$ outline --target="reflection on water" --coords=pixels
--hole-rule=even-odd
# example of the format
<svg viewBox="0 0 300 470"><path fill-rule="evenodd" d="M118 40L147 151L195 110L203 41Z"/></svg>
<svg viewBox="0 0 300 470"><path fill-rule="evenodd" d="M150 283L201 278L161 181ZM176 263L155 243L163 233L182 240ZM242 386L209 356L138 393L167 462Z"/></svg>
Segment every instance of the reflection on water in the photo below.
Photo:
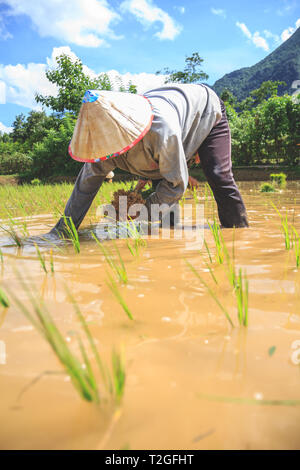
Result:
<svg viewBox="0 0 300 470"><path fill-rule="evenodd" d="M135 257L129 250L125 238L116 240L128 277L128 284L118 286L136 321L131 323L107 286L108 266L101 251L90 235L90 227L83 226L81 232L81 253L76 255L70 243L53 249L54 275L50 270L50 246L40 246L49 272L45 274L38 259L35 247L27 243L18 249L5 234L0 239L4 260L0 268L1 284L9 286L23 301L29 303L17 279L16 269L35 286L36 292L43 297L57 324L65 336L71 338L70 332L79 331L79 324L64 287L66 282L82 310L103 357L109 357L113 347L123 347L126 355L127 380L121 415L114 422L112 410L106 406L98 408L82 402L65 376L60 374L61 367L46 343L15 308L0 309L0 340L6 345L6 363L0 366L0 416L5 424L0 431L0 448L104 448L225 449L300 448L300 406L266 406L262 400L277 400L300 399L300 383L299 368L291 360L294 342L300 339L300 272L296 269L294 251L286 251L279 217L269 202L273 202L283 214L287 211L299 232L300 228L300 184L289 183L287 190L277 194L263 195L257 191L259 184L243 183L241 187L250 220L250 228L235 230L235 248L236 268L246 270L249 281L249 328L237 327L236 304L224 267L210 262L205 248L194 240L175 238L147 239L147 247L141 247ZM215 301L187 266L185 259L189 261L211 287L231 315L236 327L232 329ZM54 221L50 216L38 216L26 221L30 237L48 232ZM257 404L205 401L204 395L254 399ZM214 203L203 198L203 189L199 189L201 201L204 205L205 217L212 219L215 209ZM214 256L214 242L207 225L203 229L205 240ZM232 248L233 230L227 229L222 232L230 253ZM22 389L40 375L39 380L24 393L17 403L17 397ZM213 269L218 285L213 280L209 269ZM105 241L110 248L113 242Z"/></svg>

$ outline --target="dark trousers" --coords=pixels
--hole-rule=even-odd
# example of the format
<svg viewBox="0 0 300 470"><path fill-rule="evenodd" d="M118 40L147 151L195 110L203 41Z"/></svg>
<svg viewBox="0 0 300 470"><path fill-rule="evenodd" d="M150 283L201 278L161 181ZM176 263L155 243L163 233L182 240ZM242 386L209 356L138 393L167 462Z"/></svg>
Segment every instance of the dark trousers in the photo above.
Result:
<svg viewBox="0 0 300 470"><path fill-rule="evenodd" d="M222 117L220 121L211 131L198 150L199 155L203 171L212 190L217 203L220 222L223 227L248 227L248 221L245 206L232 174L231 149L231 136L224 103L220 100L221 103Z"/></svg>

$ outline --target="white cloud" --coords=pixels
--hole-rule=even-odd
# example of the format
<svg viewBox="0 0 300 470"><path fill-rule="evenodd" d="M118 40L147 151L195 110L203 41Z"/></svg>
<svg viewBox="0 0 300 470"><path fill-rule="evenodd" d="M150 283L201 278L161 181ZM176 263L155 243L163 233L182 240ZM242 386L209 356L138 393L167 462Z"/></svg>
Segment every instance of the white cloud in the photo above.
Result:
<svg viewBox="0 0 300 470"><path fill-rule="evenodd" d="M256 47L264 49L266 51L270 50L269 49L269 46L266 40L266 39L261 36L260 36L259 32L255 32L252 37L252 40Z"/></svg>
<svg viewBox="0 0 300 470"><path fill-rule="evenodd" d="M57 92L56 86L49 82L45 75L46 69L55 67L57 63L56 58L60 55L64 53L70 56L73 61L78 58L68 45L58 48L54 48L50 57L47 58L44 64L31 63L27 64L7 65L5 66L0 64L0 104L11 103L16 104L36 110L41 109L41 106L35 102L35 93L56 96ZM135 74L128 73L120 74L114 70L106 72L118 90L119 85L118 76L120 77L125 87L130 81L137 86L138 93L142 93L148 89L158 87L164 83L165 76L145 73ZM95 71L83 65L83 72L92 77L98 75Z"/></svg>
<svg viewBox="0 0 300 470"><path fill-rule="evenodd" d="M244 23L236 22L236 26L238 26L247 38L251 40L252 42L256 47L264 49L265 51L269 51L269 46L265 38L262 37L258 31L257 31L253 34L252 34Z"/></svg>
<svg viewBox="0 0 300 470"><path fill-rule="evenodd" d="M236 22L236 26L238 26L246 36L250 39L252 38L252 35L246 25L243 23Z"/></svg>
<svg viewBox="0 0 300 470"><path fill-rule="evenodd" d="M226 18L226 11L223 9L221 9L211 8L211 11L214 15L221 16L225 18Z"/></svg>
<svg viewBox="0 0 300 470"><path fill-rule="evenodd" d="M6 29L3 19L3 17L1 18L0 16L0 38L5 40L13 38L13 37Z"/></svg>
<svg viewBox="0 0 300 470"><path fill-rule="evenodd" d="M5 104L6 102L6 86L5 82L1 81L0 82L0 104Z"/></svg>
<svg viewBox="0 0 300 470"><path fill-rule="evenodd" d="M44 94L55 94L56 90L55 86L49 82L45 75L46 68L46 64L30 63L26 65L21 64L13 65L0 65L0 79L5 83L6 89L5 103L12 103L34 109L41 109L34 100L34 96L36 92Z"/></svg>
<svg viewBox="0 0 300 470"><path fill-rule="evenodd" d="M12 127L8 127L3 124L4 123L0 122L0 133L9 133L13 131L13 128Z"/></svg>
<svg viewBox="0 0 300 470"><path fill-rule="evenodd" d="M146 27L150 26L157 22L162 23L162 30L154 34L161 40L169 39L167 40L172 40L182 31L182 27L175 22L168 14L160 8L153 4L152 0L125 0L121 5L121 11L126 12L130 12Z"/></svg>
<svg viewBox="0 0 300 470"><path fill-rule="evenodd" d="M279 35L275 34L274 34L268 30L264 30L264 34L267 39L273 39L273 41L277 44L279 44L281 41Z"/></svg>
<svg viewBox="0 0 300 470"><path fill-rule="evenodd" d="M296 20L295 27L289 27L284 30L281 34L281 38L283 42L287 40L296 30L296 29L300 27L300 18Z"/></svg>
<svg viewBox="0 0 300 470"><path fill-rule="evenodd" d="M180 12L178 13L184 14L185 12L185 7L183 6L174 6L174 9L178 11Z"/></svg>
<svg viewBox="0 0 300 470"><path fill-rule="evenodd" d="M296 30L292 27L288 27L288 28L284 30L281 34L281 38L283 42L287 40L293 33Z"/></svg>
<svg viewBox="0 0 300 470"><path fill-rule="evenodd" d="M51 36L61 40L81 46L90 47L95 47L107 45L105 38L116 38L110 28L111 24L122 19L105 0L35 0L34 2L21 0L4 0L11 8L8 14L15 15L19 15L23 14L29 16L34 26L37 30L41 37Z"/></svg>
<svg viewBox="0 0 300 470"><path fill-rule="evenodd" d="M122 82L125 86L131 82L137 86L137 93L141 94L148 90L159 87L164 84L165 79L165 75L158 75L149 73L145 73L133 74L129 73L121 74L115 70L111 70L106 72L110 79L113 84L115 84L116 89L118 89L119 83L119 78L121 78Z"/></svg>
<svg viewBox="0 0 300 470"><path fill-rule="evenodd" d="M63 54L68 55L72 62L74 62L79 59L77 55L73 52L69 46L63 46L56 48L55 46L52 51L51 57L46 59L46 63L48 68L55 68L57 65L57 58L61 55ZM85 65L83 63L83 72L93 78L94 78L98 75L96 73Z"/></svg>
<svg viewBox="0 0 300 470"><path fill-rule="evenodd" d="M46 59L46 63L42 64L32 63L27 64L7 65L0 64L0 101L2 104L9 103L17 104L23 106L33 109L41 109L41 106L35 102L35 93L39 93L45 95L51 95L56 96L57 92L57 89L55 85L49 82L45 74L46 70L56 65L56 57L64 53L69 55L74 61L78 57L71 51L70 47L66 46L64 47L54 48L52 52L51 57ZM84 71L88 73L89 69L86 67Z"/></svg>

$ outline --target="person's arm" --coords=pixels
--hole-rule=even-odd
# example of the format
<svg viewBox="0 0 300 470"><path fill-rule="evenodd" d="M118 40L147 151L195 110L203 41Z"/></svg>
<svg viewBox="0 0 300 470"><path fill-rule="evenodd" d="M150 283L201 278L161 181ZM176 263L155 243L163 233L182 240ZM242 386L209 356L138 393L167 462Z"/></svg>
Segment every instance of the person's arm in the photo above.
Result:
<svg viewBox="0 0 300 470"><path fill-rule="evenodd" d="M64 214L67 219L71 218L77 230L80 225L92 203L107 174L115 167L114 163L110 160L106 161L97 163L85 163L78 176L72 193L66 205ZM50 234L58 235L65 232L66 227L64 218L62 217L51 231Z"/></svg>
<svg viewBox="0 0 300 470"><path fill-rule="evenodd" d="M157 130L158 138L155 145L154 153L157 152L156 159L158 157L160 173L163 179L157 186L156 191L149 196L146 201L146 205L150 216L152 204L165 204L169 207L162 213L168 213L172 206L180 200L187 188L189 175L185 154L182 143L181 136L181 130L179 124L175 119L171 120L171 124L163 122L155 122Z"/></svg>

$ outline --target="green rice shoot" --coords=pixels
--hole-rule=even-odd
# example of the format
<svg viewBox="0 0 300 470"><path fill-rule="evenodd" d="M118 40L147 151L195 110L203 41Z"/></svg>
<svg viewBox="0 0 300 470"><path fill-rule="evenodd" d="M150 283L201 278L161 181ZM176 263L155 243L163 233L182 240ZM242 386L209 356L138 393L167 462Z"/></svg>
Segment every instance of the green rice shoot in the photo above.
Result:
<svg viewBox="0 0 300 470"><path fill-rule="evenodd" d="M8 308L10 305L10 303L7 297L7 296L1 287L0 288L0 305L5 308Z"/></svg>
<svg viewBox="0 0 300 470"><path fill-rule="evenodd" d="M36 298L33 293L31 288L27 285L18 272L19 279L30 301L31 305L30 309L17 297L15 293L8 289L9 294L19 309L24 315L33 325L49 344L58 359L71 379L72 383L83 400L100 404L104 397L104 391L100 391L100 388L96 379L96 374L89 359L87 350L79 334L76 335L81 356L75 355L70 349L67 342L55 323L46 305L41 298ZM78 306L72 297L69 291L67 291L72 301L76 315L80 323L85 336L85 339L89 344L101 374L107 394L118 397L118 402L121 398L121 393L125 389L120 389L119 384L117 390L113 389L112 383L116 384L116 380L110 378L109 374L103 365L98 352L93 338L86 322ZM113 374L113 378L115 373L115 363L112 364ZM123 384L125 381L125 372L123 368ZM117 353L115 353L114 360L116 362Z"/></svg>
<svg viewBox="0 0 300 470"><path fill-rule="evenodd" d="M107 280L107 284L112 293L130 320L134 320L134 319L133 315L124 299L121 294L119 289L114 279L108 274L109 280L108 282Z"/></svg>
<svg viewBox="0 0 300 470"><path fill-rule="evenodd" d="M35 242L34 244L37 254L39 260L42 268L47 275L48 271L46 267L46 264L45 257L42 255L38 246Z"/></svg>
<svg viewBox="0 0 300 470"><path fill-rule="evenodd" d="M69 238L67 240L71 241L75 251L78 255L80 252L80 244L78 232L71 217L67 217L64 213L63 218L65 226L66 234L67 234ZM65 239L64 236L63 234L63 238Z"/></svg>

